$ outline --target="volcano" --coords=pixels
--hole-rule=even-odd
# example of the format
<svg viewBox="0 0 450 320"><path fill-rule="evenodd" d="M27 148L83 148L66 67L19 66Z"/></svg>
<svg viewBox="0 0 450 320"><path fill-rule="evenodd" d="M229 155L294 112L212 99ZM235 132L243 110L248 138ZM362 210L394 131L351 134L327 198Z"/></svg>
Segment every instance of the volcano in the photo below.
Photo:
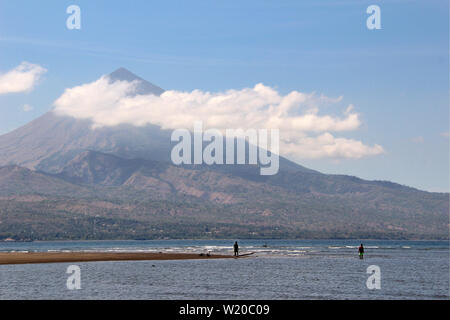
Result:
<svg viewBox="0 0 450 320"><path fill-rule="evenodd" d="M193 165L174 166L170 160L170 130L163 130L156 125L136 126L125 124L94 129L91 120L73 118L50 111L33 121L0 137L0 238L37 239L138 239L202 237L207 238L239 237L244 238L368 238L423 239L448 238L449 194L427 192L385 181L367 181L352 176L323 174L280 157L280 172L273 176L260 176L258 167L247 165ZM123 67L108 75L109 81L137 81L133 95L163 95L163 89L141 78Z"/></svg>

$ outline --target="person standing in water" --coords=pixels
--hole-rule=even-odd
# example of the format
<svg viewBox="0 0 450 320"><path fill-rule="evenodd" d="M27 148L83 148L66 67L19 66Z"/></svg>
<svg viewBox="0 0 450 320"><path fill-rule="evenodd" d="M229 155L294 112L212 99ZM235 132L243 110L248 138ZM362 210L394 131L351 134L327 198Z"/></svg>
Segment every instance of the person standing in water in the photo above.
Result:
<svg viewBox="0 0 450 320"><path fill-rule="evenodd" d="M239 247L237 241L235 241L233 248L234 246L234 256L238 256Z"/></svg>
<svg viewBox="0 0 450 320"><path fill-rule="evenodd" d="M363 259L364 252L364 248L362 242L360 246L358 249L360 259Z"/></svg>

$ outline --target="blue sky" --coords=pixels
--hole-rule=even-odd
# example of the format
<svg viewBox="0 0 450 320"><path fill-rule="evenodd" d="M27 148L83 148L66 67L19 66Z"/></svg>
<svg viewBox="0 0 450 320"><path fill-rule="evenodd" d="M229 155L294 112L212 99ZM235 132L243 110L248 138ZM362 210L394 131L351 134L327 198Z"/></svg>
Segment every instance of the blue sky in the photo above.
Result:
<svg viewBox="0 0 450 320"><path fill-rule="evenodd" d="M5 73L25 61L40 65L48 70L32 92L0 95L0 133L6 133L28 122L51 109L53 103L67 88L93 81L122 66L164 89L218 91L251 87L260 82L285 94L293 90L323 94L330 97L343 96L342 105L353 104L363 123L358 130L342 133L343 137L360 140L369 145L379 144L385 149L383 154L355 159L303 159L300 164L327 173L351 174L367 179L388 180L430 191L449 191L449 139L445 135L449 130L449 32L448 1L375 1L354 0L328 1L84 1L6 1L0 0L0 73ZM375 3L381 7L381 30L367 30L366 25L366 7ZM67 30L66 25L66 8L73 3L81 7L81 30ZM23 111L24 104L32 105L32 110Z"/></svg>

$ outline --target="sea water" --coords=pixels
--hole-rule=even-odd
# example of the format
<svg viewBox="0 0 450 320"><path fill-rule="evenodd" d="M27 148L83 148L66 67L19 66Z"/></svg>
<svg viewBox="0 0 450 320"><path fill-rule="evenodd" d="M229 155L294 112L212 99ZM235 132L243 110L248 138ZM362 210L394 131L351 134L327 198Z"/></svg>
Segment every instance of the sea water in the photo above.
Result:
<svg viewBox="0 0 450 320"><path fill-rule="evenodd" d="M360 260L356 251L361 241L345 240L238 240L241 254L254 253L241 259L133 261L66 263L11 265L0 265L0 299L353 299L449 299L449 243L445 241L363 241L365 249L364 259ZM178 240L144 241L68 241L0 243L0 252L68 252L73 251L100 252L181 252L221 254L232 254L234 240ZM70 275L66 273L67 267L74 264L80 266L81 290L69 290L66 285L67 279ZM380 271L380 289L369 289L366 282L370 276L368 266L377 265Z"/></svg>

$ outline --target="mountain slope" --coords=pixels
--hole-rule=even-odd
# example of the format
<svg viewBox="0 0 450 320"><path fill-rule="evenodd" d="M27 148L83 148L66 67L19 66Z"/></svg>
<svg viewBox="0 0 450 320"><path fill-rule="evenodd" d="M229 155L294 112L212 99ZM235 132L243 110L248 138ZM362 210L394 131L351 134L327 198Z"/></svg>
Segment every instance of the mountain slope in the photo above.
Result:
<svg viewBox="0 0 450 320"><path fill-rule="evenodd" d="M138 95L147 94L161 95L164 91L164 90L157 86L139 77L132 73L128 70L124 68L120 68L108 75L112 82L117 81L127 81L129 82L134 81L138 81L139 83L134 92L134 94Z"/></svg>
<svg viewBox="0 0 450 320"><path fill-rule="evenodd" d="M345 175L327 175L308 169L281 157L279 173L273 176L261 176L257 165L192 165L174 166L170 160L170 131L151 125L140 127L125 125L92 129L90 120L81 120L49 112L26 125L0 137L0 238L9 236L40 239L201 237L290 237L327 238L331 237L398 238L448 238L449 194L425 192L386 181L368 181ZM140 81L134 94L161 94L165 91L122 68L109 75L110 81Z"/></svg>
<svg viewBox="0 0 450 320"><path fill-rule="evenodd" d="M88 189L84 187L76 185L45 173L33 171L29 169L13 165L11 166L0 167L0 196L40 195L63 196L78 194L81 196L88 196Z"/></svg>
<svg viewBox="0 0 450 320"><path fill-rule="evenodd" d="M170 161L171 141L170 143L171 130L161 130L157 125L148 125L140 127L125 124L116 126L92 129L92 124L90 120L62 116L50 111L31 122L9 133L0 136L0 166L10 165L12 164L52 173L57 173L71 160L81 153L87 150L92 150L116 155L125 158L137 158L160 161ZM122 68L109 75L110 81L141 81L134 94L161 94L164 90L136 76L127 70ZM281 157L280 166L281 170L300 171L312 171ZM235 168L227 168L228 171Z"/></svg>
<svg viewBox="0 0 450 320"><path fill-rule="evenodd" d="M138 232L139 238L170 237L228 237L232 236L261 237L327 237L416 238L446 238L448 234L448 194L429 193L390 183L368 181L346 176L335 176L306 172L282 172L273 177L262 180L244 177L202 166L174 166L168 163L138 159L125 159L115 156L87 150L71 161L59 174L53 175L17 167L0 168L0 215L2 219L0 226L0 235L7 235L13 221L23 215L26 226L39 224L50 216L66 227L65 234L71 238L95 238L90 229L80 230L67 223L76 217L77 222L92 223L93 218L105 219L108 223L96 229L105 237L136 238ZM18 191L13 182L19 180L16 173L10 174L11 168L15 171L26 172L28 186ZM44 229L33 235L39 238L59 237L47 233ZM131 223L137 229L132 232L128 229ZM152 228L156 225L160 226L157 234ZM34 218L28 216L31 211Z"/></svg>

